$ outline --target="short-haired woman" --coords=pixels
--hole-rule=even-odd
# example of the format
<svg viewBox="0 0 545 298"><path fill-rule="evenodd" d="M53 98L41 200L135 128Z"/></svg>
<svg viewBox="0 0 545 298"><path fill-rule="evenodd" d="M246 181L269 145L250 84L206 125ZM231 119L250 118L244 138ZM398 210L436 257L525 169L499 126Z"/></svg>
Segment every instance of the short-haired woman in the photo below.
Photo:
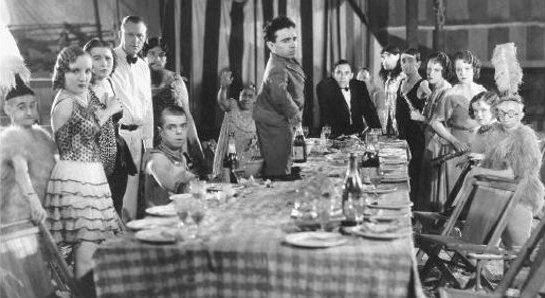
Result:
<svg viewBox="0 0 545 298"><path fill-rule="evenodd" d="M92 256L99 243L115 235L120 229L100 155L98 140L100 125L122 109L119 101L113 99L106 101L106 109L100 113L94 109L90 103L89 89L92 73L92 57L80 47L72 46L63 49L58 55L53 74L53 86L58 92L53 103L51 113L52 128L61 160L55 165L49 182L44 205L49 214L47 223L55 240L73 246L76 278L81 278L88 274L93 267Z"/></svg>
<svg viewBox="0 0 545 298"><path fill-rule="evenodd" d="M101 157L112 195L114 206L119 215L122 216L123 198L126 190L128 175L132 175L136 174L136 169L129 150L123 138L119 135L118 126L118 122L122 116L122 111L121 111L105 119L105 123L101 123L101 131L99 135L99 141ZM107 102L115 99L115 92L110 77L115 70L116 64L116 58L110 45L96 38L91 40L84 46L84 50L91 55L93 65L91 83L89 89L90 103L97 111L97 113L104 113L107 107Z"/></svg>
<svg viewBox="0 0 545 298"><path fill-rule="evenodd" d="M480 70L480 60L468 50L463 50L455 54L453 58L455 72L458 82L446 93L445 98L439 106L437 112L429 123L435 132L440 136L445 144L442 148L440 155L444 155L454 152L461 152L468 151L478 126L477 122L469 117L469 101L477 94L487 90L482 86L473 81L479 78ZM446 177L445 181L446 185L440 190L435 211L442 211L447 197L452 190L461 172L461 168L456 165L460 162L460 157L448 160L441 167L441 172L440 176Z"/></svg>
<svg viewBox="0 0 545 298"><path fill-rule="evenodd" d="M419 89L420 96L427 97L422 113L415 111L411 111L411 119L421 121L424 126L424 142L425 146L422 158L422 162L418 192L418 198L415 203L415 209L429 211L438 209L442 199L439 195L444 184L440 179L445 177L440 177L436 168L431 165L431 161L440 155L442 145L442 141L430 124L432 120L438 112L438 107L441 106L447 92L452 86L448 81L451 75L452 69L452 63L448 55L442 52L437 52L429 56L426 69L427 80L422 82Z"/></svg>

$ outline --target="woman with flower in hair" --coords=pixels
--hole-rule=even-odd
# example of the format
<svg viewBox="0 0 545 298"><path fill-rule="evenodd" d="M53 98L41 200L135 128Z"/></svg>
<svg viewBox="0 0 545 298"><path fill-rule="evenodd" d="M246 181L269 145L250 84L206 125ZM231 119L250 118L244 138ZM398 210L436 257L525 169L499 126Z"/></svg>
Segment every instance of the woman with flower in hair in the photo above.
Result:
<svg viewBox="0 0 545 298"><path fill-rule="evenodd" d="M228 148L229 135L233 132L235 139L235 145L240 168L244 168L244 165L253 159L260 158L260 153L257 143L257 139L255 123L252 117L253 107L256 97L256 91L253 85L246 86L240 93L238 100L233 98L227 98L227 90L232 83L233 79L231 71L225 70L220 73L220 89L217 96L218 103L221 109L225 112L215 153L213 167L213 176L222 179L222 162Z"/></svg>
<svg viewBox="0 0 545 298"><path fill-rule="evenodd" d="M56 241L73 246L75 265L75 276L79 279L86 277L93 267L92 256L99 243L114 236L120 229L117 215L113 205L111 194L102 163L98 139L101 126L115 114L122 110L121 103L111 96L105 102L106 108L102 110L94 109L90 102L89 89L92 73L92 57L80 47L72 46L63 49L58 55L53 74L53 86L57 91L51 110L51 123L60 158L52 171L44 204L49 216L46 223Z"/></svg>

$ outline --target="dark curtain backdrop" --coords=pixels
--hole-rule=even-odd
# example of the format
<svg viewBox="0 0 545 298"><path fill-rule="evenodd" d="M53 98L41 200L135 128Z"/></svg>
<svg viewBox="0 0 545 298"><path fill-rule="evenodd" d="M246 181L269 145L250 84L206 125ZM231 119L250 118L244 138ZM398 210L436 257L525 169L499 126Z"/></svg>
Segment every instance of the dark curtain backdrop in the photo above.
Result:
<svg viewBox="0 0 545 298"><path fill-rule="evenodd" d="M315 90L316 84L330 74L331 67L336 60L344 58L352 62L354 70L361 66L367 66L369 61L368 45L370 38L368 29L359 19L348 2L344 0L326 0L322 1L302 0L181 0L181 35L180 43L182 74L189 79L188 86L192 111L197 122L197 126L202 139L217 138L223 116L216 103L216 95L219 87L218 74L221 69L230 68L235 76L235 80L229 93L230 97L237 97L244 84L253 83L259 88L269 53L263 40L262 28L264 23L279 15L286 15L296 23L299 41L299 49L298 56L307 76L305 95L304 124L315 128L320 122ZM174 0L162 0L160 5L162 14L161 22L163 35L170 49L174 49ZM355 0L359 7L365 9L366 0ZM172 51L169 55L169 65L173 70L174 58Z"/></svg>

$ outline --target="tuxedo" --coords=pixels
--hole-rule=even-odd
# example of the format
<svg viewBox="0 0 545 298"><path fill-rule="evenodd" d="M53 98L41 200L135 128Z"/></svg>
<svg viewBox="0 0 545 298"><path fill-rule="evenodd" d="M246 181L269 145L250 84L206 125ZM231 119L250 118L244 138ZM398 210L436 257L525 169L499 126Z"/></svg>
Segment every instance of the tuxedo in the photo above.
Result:
<svg viewBox="0 0 545 298"><path fill-rule="evenodd" d="M372 128L381 128L381 124L375 108L369 96L365 83L354 79L349 82L349 87L347 91L341 89L336 81L332 78L327 78L318 83L316 90L320 109L321 125L331 125L331 136L334 137L344 134L346 135L361 132L365 127L362 117L365 118L366 125ZM342 93L348 91L350 98L350 106Z"/></svg>

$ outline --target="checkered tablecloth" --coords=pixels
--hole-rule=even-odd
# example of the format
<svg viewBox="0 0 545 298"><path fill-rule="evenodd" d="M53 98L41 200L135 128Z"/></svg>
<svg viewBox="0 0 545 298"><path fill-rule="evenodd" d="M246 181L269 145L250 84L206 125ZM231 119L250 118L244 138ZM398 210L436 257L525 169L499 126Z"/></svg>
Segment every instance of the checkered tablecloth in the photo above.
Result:
<svg viewBox="0 0 545 298"><path fill-rule="evenodd" d="M210 239L204 242L185 242L169 245L142 244L129 235L105 243L99 247L94 256L96 264L94 271L97 294L101 297L322 297L420 297L422 294L414 260L413 240L409 237L390 241L381 241L349 236L349 244L325 249L297 248L283 243L286 234L293 229L293 222L289 217L293 202L293 190L298 188L298 182L274 182L271 188L257 186L243 190L238 198L220 206L210 208L202 225ZM406 184L398 184L398 190L390 196L408 200Z"/></svg>

